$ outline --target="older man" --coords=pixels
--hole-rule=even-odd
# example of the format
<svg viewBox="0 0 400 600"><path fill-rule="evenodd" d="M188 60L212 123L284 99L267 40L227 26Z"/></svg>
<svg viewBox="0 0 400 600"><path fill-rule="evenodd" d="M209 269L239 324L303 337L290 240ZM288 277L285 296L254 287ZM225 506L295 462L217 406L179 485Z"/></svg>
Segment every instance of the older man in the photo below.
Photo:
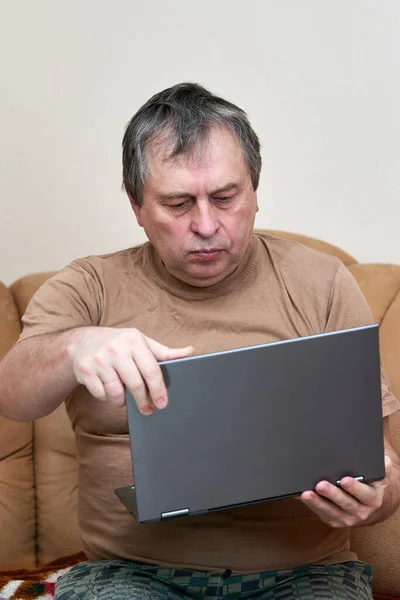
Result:
<svg viewBox="0 0 400 600"><path fill-rule="evenodd" d="M385 434L386 480L369 486L347 477L339 488L323 481L297 499L286 499L158 524L138 525L115 496L113 488L131 484L130 455L124 399L124 384L131 390L142 413L148 415L167 406L168 397L157 361L307 335L371 323L368 307L352 276L336 258L320 254L293 242L252 233L257 207L257 192L261 163L259 142L243 110L194 84L180 84L155 95L137 112L128 125L123 142L123 182L137 220L150 242L114 254L77 259L46 283L33 298L24 317L24 329L19 341L0 365L0 413L16 420L31 420L52 412L67 396L67 409L76 434L79 469L79 525L88 561L75 567L58 581L56 595L61 600L80 598L303 598L371 598L371 567L359 562L349 546L349 527L385 520L399 504L399 460L391 446L386 416L400 408L383 377L382 394Z"/></svg>

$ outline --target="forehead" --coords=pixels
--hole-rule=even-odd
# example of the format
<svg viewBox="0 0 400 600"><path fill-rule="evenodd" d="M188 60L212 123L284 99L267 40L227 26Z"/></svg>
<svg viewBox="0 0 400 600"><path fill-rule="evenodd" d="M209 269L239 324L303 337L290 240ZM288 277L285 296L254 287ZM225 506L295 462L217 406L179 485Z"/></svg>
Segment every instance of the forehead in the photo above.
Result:
<svg viewBox="0 0 400 600"><path fill-rule="evenodd" d="M197 146L188 154L171 157L171 145L166 140L164 143L156 141L148 145L147 158L149 174L147 184L152 187L160 185L174 185L188 183L193 180L207 179L211 185L222 178L234 175L237 179L244 178L249 175L240 144L234 135L225 128L215 128L210 133L208 139Z"/></svg>

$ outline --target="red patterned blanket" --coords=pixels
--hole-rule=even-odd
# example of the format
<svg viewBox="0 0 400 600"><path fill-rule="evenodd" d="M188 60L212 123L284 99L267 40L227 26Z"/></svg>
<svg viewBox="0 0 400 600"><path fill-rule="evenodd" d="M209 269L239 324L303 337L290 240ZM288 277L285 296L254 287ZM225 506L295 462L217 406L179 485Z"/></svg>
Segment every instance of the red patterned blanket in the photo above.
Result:
<svg viewBox="0 0 400 600"><path fill-rule="evenodd" d="M53 600L55 584L58 578L70 569L74 565L86 559L84 553L80 553L75 555L59 559L45 566L32 570L20 570L0 572L0 600Z"/></svg>

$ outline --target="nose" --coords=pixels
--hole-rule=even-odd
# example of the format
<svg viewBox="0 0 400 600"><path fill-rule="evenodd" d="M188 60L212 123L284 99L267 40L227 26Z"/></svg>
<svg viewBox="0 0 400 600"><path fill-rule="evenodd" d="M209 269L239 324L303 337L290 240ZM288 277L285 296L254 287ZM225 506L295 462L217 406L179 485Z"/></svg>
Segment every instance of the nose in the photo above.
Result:
<svg viewBox="0 0 400 600"><path fill-rule="evenodd" d="M198 201L192 212L191 228L193 232L204 238L210 238L218 231L219 225L217 210L209 201L200 202Z"/></svg>

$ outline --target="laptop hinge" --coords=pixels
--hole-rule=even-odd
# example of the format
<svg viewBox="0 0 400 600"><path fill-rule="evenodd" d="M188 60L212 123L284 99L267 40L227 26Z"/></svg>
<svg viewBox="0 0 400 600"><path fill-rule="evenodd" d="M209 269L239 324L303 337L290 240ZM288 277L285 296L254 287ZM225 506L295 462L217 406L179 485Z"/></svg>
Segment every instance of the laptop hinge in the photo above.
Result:
<svg viewBox="0 0 400 600"><path fill-rule="evenodd" d="M190 509L187 508L183 509L172 511L161 513L161 519L165 520L166 519L170 519L182 516L189 515L189 510Z"/></svg>
<svg viewBox="0 0 400 600"><path fill-rule="evenodd" d="M358 476L353 478L356 480L362 482L364 481L364 477L362 476ZM336 483L336 485L340 487L340 484L341 480L337 480Z"/></svg>

